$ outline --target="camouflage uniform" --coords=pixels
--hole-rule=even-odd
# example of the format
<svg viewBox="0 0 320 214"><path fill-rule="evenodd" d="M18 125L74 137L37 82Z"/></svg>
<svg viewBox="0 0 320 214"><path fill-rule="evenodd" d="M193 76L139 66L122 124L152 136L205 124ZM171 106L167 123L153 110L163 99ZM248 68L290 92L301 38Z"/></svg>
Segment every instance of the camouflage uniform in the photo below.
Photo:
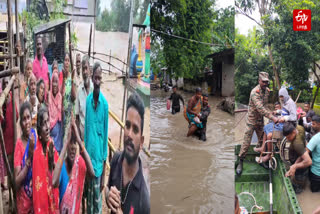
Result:
<svg viewBox="0 0 320 214"><path fill-rule="evenodd" d="M244 137L244 141L242 145L241 144L241 149L239 155L239 157L244 158L249 148L251 141L252 135L255 130L259 141L262 139L263 133L263 128L264 124L263 117L268 117L266 118L272 119L272 112L267 109L266 109L265 105L267 104L270 91L268 87L267 89L263 91L260 86L261 85L257 85L251 92L250 94L249 107L247 116L246 121L246 129Z"/></svg>

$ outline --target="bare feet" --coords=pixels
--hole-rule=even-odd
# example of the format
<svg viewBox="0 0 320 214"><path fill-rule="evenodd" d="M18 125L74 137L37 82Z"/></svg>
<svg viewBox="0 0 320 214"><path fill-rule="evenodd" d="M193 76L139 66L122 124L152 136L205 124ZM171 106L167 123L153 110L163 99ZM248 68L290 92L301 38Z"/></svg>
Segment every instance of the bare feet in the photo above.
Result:
<svg viewBox="0 0 320 214"><path fill-rule="evenodd" d="M253 150L258 153L261 153L262 151L262 147L257 148L259 147L254 147L254 149Z"/></svg>
<svg viewBox="0 0 320 214"><path fill-rule="evenodd" d="M262 162L266 162L270 159L270 155L266 155L262 157Z"/></svg>

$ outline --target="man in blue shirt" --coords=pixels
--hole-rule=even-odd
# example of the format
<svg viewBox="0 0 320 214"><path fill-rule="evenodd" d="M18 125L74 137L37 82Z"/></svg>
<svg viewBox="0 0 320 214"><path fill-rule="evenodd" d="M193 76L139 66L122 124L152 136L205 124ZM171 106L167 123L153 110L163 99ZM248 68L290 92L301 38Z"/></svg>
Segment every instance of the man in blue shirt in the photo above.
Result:
<svg viewBox="0 0 320 214"><path fill-rule="evenodd" d="M320 134L317 129L318 129L318 125L320 122L320 117L317 115L316 115L312 117L312 124L313 128L315 128L318 133L312 137L308 144L307 143L307 148L311 153L312 151L312 163L310 172L309 176L310 180L310 187L312 192L319 192L320 190Z"/></svg>
<svg viewBox="0 0 320 214"><path fill-rule="evenodd" d="M102 76L102 72L101 67L99 63L95 63L93 67L93 71L92 80L94 86L93 93L89 94L86 101L85 129L84 130L84 140L86 149L89 154L94 170L95 174L94 178L88 180L87 185L87 214L96 213L101 213L102 209L102 203L101 192L103 189L105 182L105 169L106 161L108 150L108 103L102 93L100 93L100 88Z"/></svg>

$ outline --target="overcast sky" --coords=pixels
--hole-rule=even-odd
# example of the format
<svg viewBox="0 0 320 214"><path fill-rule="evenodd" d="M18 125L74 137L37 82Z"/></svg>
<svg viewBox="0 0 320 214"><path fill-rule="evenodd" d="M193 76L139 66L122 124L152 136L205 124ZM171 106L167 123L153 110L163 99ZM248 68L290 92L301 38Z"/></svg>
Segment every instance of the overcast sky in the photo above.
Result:
<svg viewBox="0 0 320 214"><path fill-rule="evenodd" d="M259 27L258 26L254 21L245 16L241 14L236 14L235 19L235 28L238 28L240 34L247 35L249 30L253 28L255 26ZM250 16L259 22L260 20L260 16L257 7L256 9Z"/></svg>
<svg viewBox="0 0 320 214"><path fill-rule="evenodd" d="M225 8L231 5L232 7L234 4L234 0L217 0L216 3L216 7L219 8ZM106 8L110 9L110 5L112 0L102 0L100 4L101 4L101 9L103 12L104 8Z"/></svg>

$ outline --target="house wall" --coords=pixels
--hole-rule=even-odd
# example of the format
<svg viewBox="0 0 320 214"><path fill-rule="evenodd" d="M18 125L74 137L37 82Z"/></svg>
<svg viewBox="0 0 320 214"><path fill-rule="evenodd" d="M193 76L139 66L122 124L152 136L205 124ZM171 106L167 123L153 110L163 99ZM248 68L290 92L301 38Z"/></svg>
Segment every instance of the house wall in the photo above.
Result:
<svg viewBox="0 0 320 214"><path fill-rule="evenodd" d="M68 0L68 3L64 10L65 13L73 14L90 15L94 15L95 11L94 10L94 0ZM72 18L72 21L75 22L94 22L94 17L88 17L72 16L74 17L69 16L66 18ZM52 5L52 0L46 0L48 7L49 11L51 11L53 10Z"/></svg>
<svg viewBox="0 0 320 214"><path fill-rule="evenodd" d="M312 70L310 68L309 71L309 81L312 86L316 80L317 82L317 79ZM315 69L318 76L320 76L320 69L316 66L315 65ZM320 61L318 61L317 64L320 64Z"/></svg>
<svg viewBox="0 0 320 214"><path fill-rule="evenodd" d="M224 62L222 64L222 88L221 95L225 97L229 96L233 96L235 95L234 80L234 64L228 64Z"/></svg>

